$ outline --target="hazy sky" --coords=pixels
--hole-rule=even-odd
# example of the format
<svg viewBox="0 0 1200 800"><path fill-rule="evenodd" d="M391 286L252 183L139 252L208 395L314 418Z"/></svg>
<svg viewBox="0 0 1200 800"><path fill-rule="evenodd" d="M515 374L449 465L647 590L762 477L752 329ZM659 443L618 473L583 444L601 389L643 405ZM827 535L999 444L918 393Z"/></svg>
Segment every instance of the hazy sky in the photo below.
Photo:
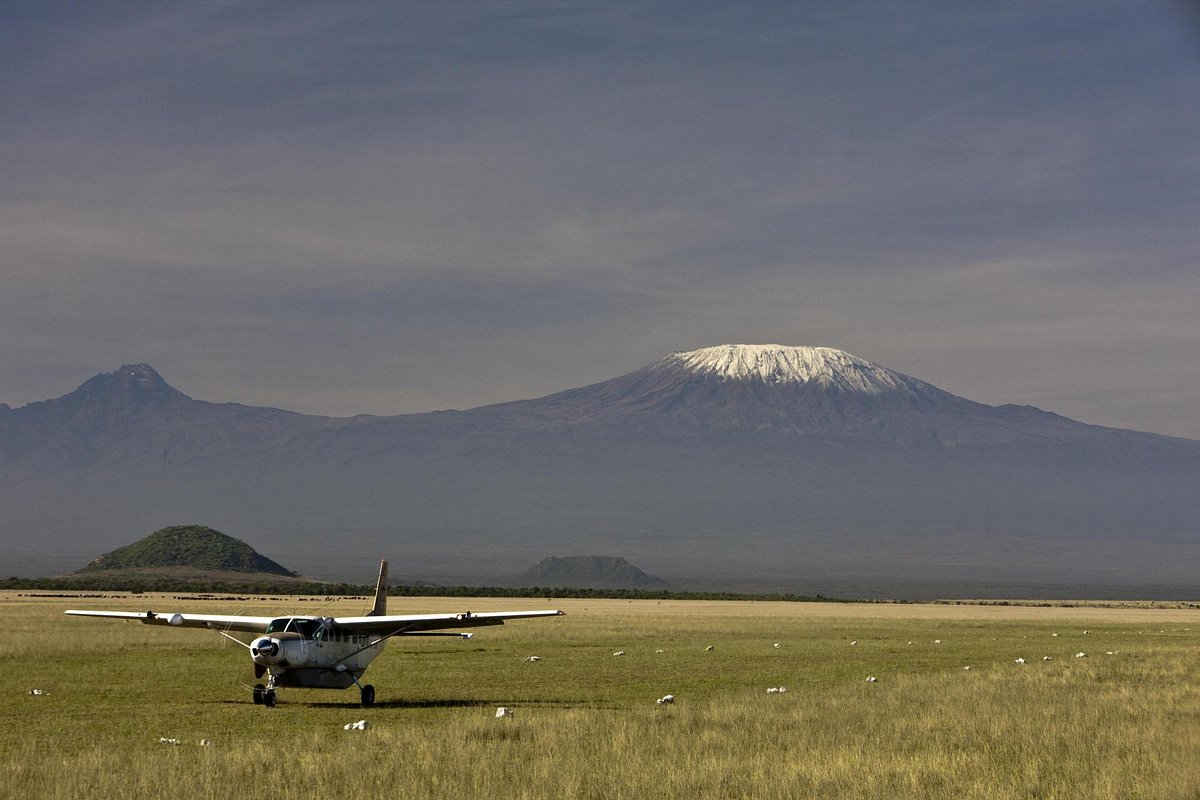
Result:
<svg viewBox="0 0 1200 800"><path fill-rule="evenodd" d="M419 411L531 397L620 375L674 351L732 342L835 346L979 401L1028 403L1086 421L1200 438L1200 15L1186 2L829 2L793 3L237 3L0 2L0 400L14 406L65 393L95 373L146 360L186 394L334 415Z"/></svg>

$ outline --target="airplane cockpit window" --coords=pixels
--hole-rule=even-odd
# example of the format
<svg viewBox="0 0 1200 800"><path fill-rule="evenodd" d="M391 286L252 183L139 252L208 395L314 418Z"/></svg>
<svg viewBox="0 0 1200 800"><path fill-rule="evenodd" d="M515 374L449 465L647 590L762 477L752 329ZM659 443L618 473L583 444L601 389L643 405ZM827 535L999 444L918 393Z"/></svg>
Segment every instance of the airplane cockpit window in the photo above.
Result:
<svg viewBox="0 0 1200 800"><path fill-rule="evenodd" d="M266 628L266 634L275 634L291 632L300 634L302 639L319 639L324 638L324 626L322 621L318 619L286 618L279 618L271 621Z"/></svg>

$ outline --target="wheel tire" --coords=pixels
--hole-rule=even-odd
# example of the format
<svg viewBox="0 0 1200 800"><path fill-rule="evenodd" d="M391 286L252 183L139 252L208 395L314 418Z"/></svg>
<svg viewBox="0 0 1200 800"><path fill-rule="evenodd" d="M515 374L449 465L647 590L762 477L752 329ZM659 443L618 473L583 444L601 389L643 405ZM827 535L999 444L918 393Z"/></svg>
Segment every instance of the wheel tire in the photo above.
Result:
<svg viewBox="0 0 1200 800"><path fill-rule="evenodd" d="M255 685L253 689L253 702L257 705L262 705L264 702L265 687L261 683Z"/></svg>
<svg viewBox="0 0 1200 800"><path fill-rule="evenodd" d="M263 696L263 702L266 707L273 708L276 706L277 699L276 692L269 689L264 691Z"/></svg>
<svg viewBox="0 0 1200 800"><path fill-rule="evenodd" d="M375 688L369 684L362 688L361 693L361 706L365 708L373 706L375 701Z"/></svg>

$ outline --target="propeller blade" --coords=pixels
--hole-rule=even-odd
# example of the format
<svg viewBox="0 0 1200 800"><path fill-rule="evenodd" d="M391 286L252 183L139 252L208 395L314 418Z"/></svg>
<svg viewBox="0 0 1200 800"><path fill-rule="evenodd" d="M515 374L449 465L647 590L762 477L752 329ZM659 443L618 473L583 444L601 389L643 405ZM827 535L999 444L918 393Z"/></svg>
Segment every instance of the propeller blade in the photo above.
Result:
<svg viewBox="0 0 1200 800"><path fill-rule="evenodd" d="M255 663L254 668L255 678L261 678L267 671L265 666L261 664Z"/></svg>

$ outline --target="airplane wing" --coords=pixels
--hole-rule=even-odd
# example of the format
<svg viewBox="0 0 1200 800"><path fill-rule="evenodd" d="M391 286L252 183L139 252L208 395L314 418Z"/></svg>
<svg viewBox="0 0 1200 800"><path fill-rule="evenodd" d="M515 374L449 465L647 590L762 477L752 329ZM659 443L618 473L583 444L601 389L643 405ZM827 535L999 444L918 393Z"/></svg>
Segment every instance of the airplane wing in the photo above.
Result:
<svg viewBox="0 0 1200 800"><path fill-rule="evenodd" d="M358 632L397 635L430 631L498 625L504 624L504 620L563 615L561 610L526 611L473 613L467 612L455 614L345 617L333 619L334 626Z"/></svg>
<svg viewBox="0 0 1200 800"><path fill-rule="evenodd" d="M232 615L214 615L144 612L98 611L89 610L66 610L66 615L136 620L146 624L194 628L206 628L227 631L240 631L258 633L263 633L274 617L256 617Z"/></svg>

